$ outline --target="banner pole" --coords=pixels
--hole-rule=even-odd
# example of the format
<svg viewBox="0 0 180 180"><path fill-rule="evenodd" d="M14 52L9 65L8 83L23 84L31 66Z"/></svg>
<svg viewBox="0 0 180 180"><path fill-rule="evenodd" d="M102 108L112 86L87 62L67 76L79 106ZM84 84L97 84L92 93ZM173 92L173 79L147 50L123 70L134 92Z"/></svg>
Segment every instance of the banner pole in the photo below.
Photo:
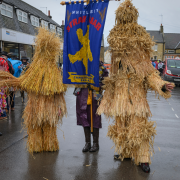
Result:
<svg viewBox="0 0 180 180"><path fill-rule="evenodd" d="M93 97L92 93L93 93L92 89L90 90L91 100L91 134L93 134Z"/></svg>
<svg viewBox="0 0 180 180"><path fill-rule="evenodd" d="M64 5L66 5L66 3L67 2L63 1L59 4ZM83 0L84 3L87 3L89 1L87 0ZM111 1L121 1L119 0L108 0ZM74 3L75 5L77 1L74 1ZM96 1L98 2L98 0L93 0ZM68 3L71 4L71 1ZM81 1L78 2L81 3Z"/></svg>

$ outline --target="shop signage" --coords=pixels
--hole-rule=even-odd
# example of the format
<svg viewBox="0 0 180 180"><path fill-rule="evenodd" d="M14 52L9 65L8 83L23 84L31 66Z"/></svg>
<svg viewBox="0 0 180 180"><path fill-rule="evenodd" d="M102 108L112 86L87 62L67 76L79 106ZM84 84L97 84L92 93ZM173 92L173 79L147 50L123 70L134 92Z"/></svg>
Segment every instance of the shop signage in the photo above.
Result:
<svg viewBox="0 0 180 180"><path fill-rule="evenodd" d="M15 36L16 36L16 33L10 32L11 31L6 31L6 35Z"/></svg>

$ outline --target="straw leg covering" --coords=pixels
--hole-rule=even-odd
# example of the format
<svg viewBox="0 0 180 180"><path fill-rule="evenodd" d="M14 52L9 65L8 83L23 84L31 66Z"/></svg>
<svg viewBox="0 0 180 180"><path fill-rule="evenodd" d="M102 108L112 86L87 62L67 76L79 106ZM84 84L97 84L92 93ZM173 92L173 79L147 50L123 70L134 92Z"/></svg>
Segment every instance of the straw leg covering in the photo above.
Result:
<svg viewBox="0 0 180 180"><path fill-rule="evenodd" d="M109 126L108 133L107 135L112 139L115 144L115 152L116 152L121 155L121 159L127 158L131 157L130 158L134 159L135 164L139 165L139 163L141 163L146 162L151 163L150 159L150 155L154 152L153 148L154 138L156 134L156 130L154 124L154 122L146 120L148 119L135 116L128 116L130 117L126 117L120 118L122 117L117 117L115 118L115 122L114 124Z"/></svg>
<svg viewBox="0 0 180 180"><path fill-rule="evenodd" d="M28 139L27 146L29 152L34 152L51 151L55 151L59 150L59 145L56 133L57 126L62 123L62 118L66 113L66 106L63 94L58 95L54 95L54 96L49 98L48 96L38 95L37 95L33 93L29 93L28 98L28 102L26 108L25 108L23 117L24 119L24 125L27 130L28 135Z"/></svg>

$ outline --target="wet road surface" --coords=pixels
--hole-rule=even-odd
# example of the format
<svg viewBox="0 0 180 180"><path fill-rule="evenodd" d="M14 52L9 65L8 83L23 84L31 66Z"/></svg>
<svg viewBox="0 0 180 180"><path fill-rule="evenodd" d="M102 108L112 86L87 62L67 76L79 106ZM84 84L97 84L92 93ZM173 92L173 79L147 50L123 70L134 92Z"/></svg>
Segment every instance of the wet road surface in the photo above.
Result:
<svg viewBox="0 0 180 180"><path fill-rule="evenodd" d="M21 117L24 106L21 102L20 96L16 98L15 112L12 112L8 120L0 121L0 132L4 133L0 138L0 180L80 180L162 180L180 180L180 109L180 87L177 87L173 90L172 97L168 100L161 98L161 102L156 98L154 93L149 92L148 95L149 104L153 115L152 120L157 122L157 134L154 145L155 153L152 159L151 170L149 174L142 172L139 166L134 165L132 161L129 160L119 161L113 159L114 150L112 141L107 137L106 137L108 126L112 121L109 121L102 115L102 123L103 127L100 131L100 148L99 152L93 153L82 153L82 149L85 143L83 129L82 127L76 125L75 105L75 98L73 95L73 89L70 88L66 94L66 98L68 113L68 117L63 119L63 124L58 131L58 138L60 145L60 150L54 153L50 152L30 154L27 152L26 147L27 135L25 130L22 130L21 124L23 121ZM63 138L63 132L65 138Z"/></svg>

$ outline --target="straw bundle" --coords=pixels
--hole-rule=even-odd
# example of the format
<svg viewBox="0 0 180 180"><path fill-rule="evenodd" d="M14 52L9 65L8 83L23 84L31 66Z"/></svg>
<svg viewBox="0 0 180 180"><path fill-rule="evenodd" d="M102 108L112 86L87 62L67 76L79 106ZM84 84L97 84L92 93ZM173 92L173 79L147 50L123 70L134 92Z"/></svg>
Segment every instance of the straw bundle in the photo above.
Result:
<svg viewBox="0 0 180 180"><path fill-rule="evenodd" d="M16 78L11 74L5 71L1 71L0 69L0 87L5 87L3 86L10 87L15 87L19 88L20 82L18 78Z"/></svg>
<svg viewBox="0 0 180 180"><path fill-rule="evenodd" d="M163 93L162 88L167 83L160 78L158 71L153 68L150 61L150 57L154 43L150 36L143 27L137 24L138 15L139 15L137 10L133 5L131 0L125 0L118 8L116 11L116 24L108 36L108 42L110 46L110 52L112 53L111 60L111 64L110 77L105 78L103 82L105 90L103 98L97 112L99 115L103 113L108 117L114 117L115 119L113 124L109 126L108 133L107 135L112 139L115 144L115 152L121 155L122 160L128 157L132 158L137 165L140 163L150 163L150 156L154 152L153 148L154 138L156 134L155 122L147 121L152 115L146 98L148 89L153 90L165 98L168 98L172 95L167 91Z"/></svg>
<svg viewBox="0 0 180 180"><path fill-rule="evenodd" d="M17 87L24 90L28 93L28 102L23 115L25 128L27 128L28 138L27 147L29 152L56 151L59 149L59 144L57 138L56 131L58 124L62 124L62 120L63 116L67 114L66 104L64 98L65 92L67 88L62 82L62 76L61 69L58 69L56 63L57 59L61 53L61 49L60 49L62 41L60 39L55 33L50 32L40 26L39 31L35 41L36 43L35 54L33 58L33 61L28 69L20 78L16 78L9 73L0 71L0 78L2 79L0 82L0 86L10 86Z"/></svg>
<svg viewBox="0 0 180 180"><path fill-rule="evenodd" d="M62 42L58 36L57 37L55 33L52 33L47 30L43 28L39 28L39 32L37 37L35 41L36 43L35 51L35 55L33 57L33 61L31 65L26 72L20 79L21 83L21 88L27 90L29 91L27 92L34 92L37 94L50 95L59 94L62 92L66 91L66 86L62 84L62 79L61 70L57 68L57 67L56 63L57 59L61 53L61 44Z"/></svg>

